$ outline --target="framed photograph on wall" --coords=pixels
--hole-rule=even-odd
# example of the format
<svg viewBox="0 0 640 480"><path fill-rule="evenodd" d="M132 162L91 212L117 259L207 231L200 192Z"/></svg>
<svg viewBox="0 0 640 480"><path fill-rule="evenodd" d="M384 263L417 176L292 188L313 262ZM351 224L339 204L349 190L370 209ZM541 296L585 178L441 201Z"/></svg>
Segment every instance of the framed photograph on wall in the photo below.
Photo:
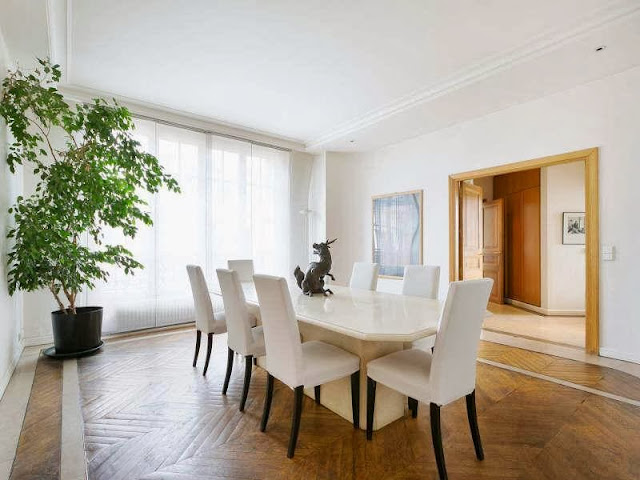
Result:
<svg viewBox="0 0 640 480"><path fill-rule="evenodd" d="M387 277L402 277L404 273L404 265L422 265L423 225L423 190L412 191L373 196L372 201L372 261L380 264L380 275Z"/></svg>
<svg viewBox="0 0 640 480"><path fill-rule="evenodd" d="M585 234L586 230L585 219L585 212L563 212L563 220L562 243L566 245L585 245Z"/></svg>

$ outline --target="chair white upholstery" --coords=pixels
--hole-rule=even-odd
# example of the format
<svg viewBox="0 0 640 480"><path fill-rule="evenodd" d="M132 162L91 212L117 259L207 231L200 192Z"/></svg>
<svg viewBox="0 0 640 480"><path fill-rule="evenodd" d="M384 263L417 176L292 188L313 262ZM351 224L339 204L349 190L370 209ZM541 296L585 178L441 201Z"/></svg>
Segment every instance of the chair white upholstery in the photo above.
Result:
<svg viewBox="0 0 640 480"><path fill-rule="evenodd" d="M375 291L377 287L378 278L380 265L376 263L354 262L349 288L369 290Z"/></svg>
<svg viewBox="0 0 640 480"><path fill-rule="evenodd" d="M195 310L196 336L196 343L193 363L193 367L196 366L201 340L202 333L207 334L208 339L207 352L203 374L206 375L210 359L214 334L225 333L227 330L225 312L214 312L209 291L207 285L206 280L201 268L196 265L187 265L187 271L191 287Z"/></svg>
<svg viewBox="0 0 640 480"><path fill-rule="evenodd" d="M227 265L229 270L237 271L240 281L241 282L252 282L254 273L254 264L252 259L239 259L235 260L228 260Z"/></svg>
<svg viewBox="0 0 640 480"><path fill-rule="evenodd" d="M196 329L206 334L213 333L225 333L227 330L225 316L224 312L214 312L206 280L201 267L196 265L186 265L194 301Z"/></svg>
<svg viewBox="0 0 640 480"><path fill-rule="evenodd" d="M437 299L439 286L440 270L440 266L418 265L405 265L402 287L402 294L410 296L418 296L431 299ZM413 347L426 350L430 350L434 345L435 341L435 335L413 342Z"/></svg>
<svg viewBox="0 0 640 480"><path fill-rule="evenodd" d="M302 404L303 387L314 387L316 391L316 403L320 400L320 385L351 375L353 417L354 427L359 427L359 378L360 358L333 345L317 341L301 343L299 329L288 286L284 278L265 275L253 275L264 331L266 351L266 367L268 374L267 392L261 430L265 431L269 414L273 388L273 377L277 378L295 391L294 413L288 452L288 458L293 456L297 439Z"/></svg>
<svg viewBox="0 0 640 480"><path fill-rule="evenodd" d="M226 395L233 366L234 353L238 353L245 357L245 373L243 391L239 409L244 411L251 379L252 363L254 358L265 355L264 335L262 326L252 326L255 320L248 310L238 273L234 271L225 269L216 269L217 274L224 302L226 315L228 336L228 353L226 373L222 393Z"/></svg>
<svg viewBox="0 0 640 480"><path fill-rule="evenodd" d="M239 277L239 274L235 271L224 269L216 269L217 274L225 308L228 338L227 342L230 349L244 356L265 356L264 337L262 331L262 327L255 327L255 317L249 313Z"/></svg>
<svg viewBox="0 0 640 480"><path fill-rule="evenodd" d="M378 382L409 397L410 407L416 417L418 401L430 403L433 441L440 478L447 479L440 429L440 407L448 404L462 397L466 397L468 414L477 457L482 461L483 455L475 409L476 361L481 329L493 282L490 278L451 283L443 311L439 323L433 353L418 349L403 350L369 362L367 366L368 386L367 427L367 438L371 438L372 434L375 399L375 386Z"/></svg>
<svg viewBox="0 0 640 480"><path fill-rule="evenodd" d="M440 266L420 265L407 265L404 269L404 273L402 287L402 295L417 296L433 299L437 299L439 286L440 270Z"/></svg>

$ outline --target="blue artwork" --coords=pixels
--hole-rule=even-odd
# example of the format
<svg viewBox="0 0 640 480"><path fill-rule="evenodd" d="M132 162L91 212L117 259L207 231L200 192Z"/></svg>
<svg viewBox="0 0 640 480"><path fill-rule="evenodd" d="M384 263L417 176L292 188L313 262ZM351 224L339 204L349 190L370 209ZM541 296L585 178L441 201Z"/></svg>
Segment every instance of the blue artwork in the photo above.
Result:
<svg viewBox="0 0 640 480"><path fill-rule="evenodd" d="M422 190L409 192L378 196L373 198L373 261L380 264L380 275L402 277L405 265L418 265L422 263Z"/></svg>

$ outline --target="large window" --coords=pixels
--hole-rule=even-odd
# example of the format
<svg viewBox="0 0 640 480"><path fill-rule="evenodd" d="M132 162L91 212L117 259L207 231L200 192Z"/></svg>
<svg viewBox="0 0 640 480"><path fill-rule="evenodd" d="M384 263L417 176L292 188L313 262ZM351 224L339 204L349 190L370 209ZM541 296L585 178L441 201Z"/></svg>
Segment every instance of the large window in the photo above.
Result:
<svg viewBox="0 0 640 480"><path fill-rule="evenodd" d="M191 263L201 265L209 281L214 282L216 268L225 267L228 259L253 257L257 271L286 276L289 269L289 152L141 120L136 122L136 137L147 151L157 156L165 169L177 179L182 190L180 194L163 192L147 198L154 223L153 227L140 226L140 231L134 240L126 239L125 244L146 267L130 277L113 268L108 282L97 285L95 289L87 293L87 303L105 306L103 332L111 333L193 321L193 303L185 266ZM111 233L106 240L122 241L121 237Z"/></svg>

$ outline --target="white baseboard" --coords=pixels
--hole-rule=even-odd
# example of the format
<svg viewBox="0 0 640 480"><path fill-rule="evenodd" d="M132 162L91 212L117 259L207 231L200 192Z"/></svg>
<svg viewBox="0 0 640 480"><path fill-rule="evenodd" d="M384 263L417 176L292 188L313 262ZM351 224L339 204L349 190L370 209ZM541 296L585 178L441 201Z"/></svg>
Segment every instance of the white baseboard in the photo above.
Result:
<svg viewBox="0 0 640 480"><path fill-rule="evenodd" d="M513 306L532 311L539 314L547 316L585 316L585 310L554 310L536 306L515 300L511 299L505 299L505 303L513 305Z"/></svg>
<svg viewBox="0 0 640 480"><path fill-rule="evenodd" d="M16 367L21 355L24 348L22 344L18 343L16 351L13 356L8 367L5 371L0 379L0 397L1 399Z"/></svg>
<svg viewBox="0 0 640 480"><path fill-rule="evenodd" d="M621 352L614 349L606 348L600 348L599 353L601 356L634 363L640 364L640 355L626 352Z"/></svg>
<svg viewBox="0 0 640 480"><path fill-rule="evenodd" d="M23 345L26 347L37 346L49 344L53 343L53 335L44 335L46 336L30 337L23 337Z"/></svg>

